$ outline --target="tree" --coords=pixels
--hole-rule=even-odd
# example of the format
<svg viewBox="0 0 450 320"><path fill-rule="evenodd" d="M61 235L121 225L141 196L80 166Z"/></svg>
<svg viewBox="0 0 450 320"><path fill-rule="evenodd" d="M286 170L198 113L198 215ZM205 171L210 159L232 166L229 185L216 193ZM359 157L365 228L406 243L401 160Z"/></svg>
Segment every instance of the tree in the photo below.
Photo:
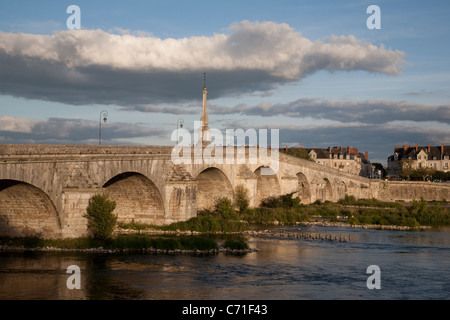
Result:
<svg viewBox="0 0 450 320"><path fill-rule="evenodd" d="M413 180L420 181L418 180L426 181L427 178L432 178L432 177L435 172L435 170L430 168L421 168L417 169L407 169L409 179L410 177L412 181Z"/></svg>
<svg viewBox="0 0 450 320"><path fill-rule="evenodd" d="M245 211L249 206L249 197L248 193L249 193L248 189L246 188L242 185L238 185L235 190L235 197L234 201L235 206L239 208L239 210L241 213Z"/></svg>
<svg viewBox="0 0 450 320"><path fill-rule="evenodd" d="M435 171L433 174L432 178L435 180L439 180L443 181L448 180L448 175L449 177L450 172L439 171Z"/></svg>
<svg viewBox="0 0 450 320"><path fill-rule="evenodd" d="M88 223L87 228L92 232L95 239L102 240L106 240L111 238L113 232L116 225L117 219L117 215L114 215L113 212L116 206L116 202L109 199L107 195L98 194L93 196L90 200L89 206L87 208L87 213L84 217L88 218Z"/></svg>
<svg viewBox="0 0 450 320"><path fill-rule="evenodd" d="M400 161L401 168L402 168L400 172L399 171L399 176L406 179L407 180L409 179L411 175L414 171L412 163L412 160L406 159L404 159Z"/></svg>
<svg viewBox="0 0 450 320"><path fill-rule="evenodd" d="M383 165L380 163L375 162L371 164L375 167L376 170L381 170L382 177L385 177L387 174L387 172Z"/></svg>

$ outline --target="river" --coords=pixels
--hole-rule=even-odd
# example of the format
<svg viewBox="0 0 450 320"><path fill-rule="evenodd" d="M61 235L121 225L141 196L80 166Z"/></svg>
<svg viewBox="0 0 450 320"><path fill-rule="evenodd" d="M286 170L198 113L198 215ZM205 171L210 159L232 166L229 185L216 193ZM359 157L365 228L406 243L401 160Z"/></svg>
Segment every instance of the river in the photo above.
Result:
<svg viewBox="0 0 450 320"><path fill-rule="evenodd" d="M238 300L242 299L285 300L312 299L450 299L450 227L417 232L403 231L370 230L354 228L316 226L279 227L278 231L314 233L337 236L352 236L348 242L313 239L272 237L249 237L245 239L250 247L260 249L255 252L239 255L220 253L213 255L119 254L36 252L22 253L0 252L0 299L40 299L75 300L84 299L140 299L176 300L183 299L225 299ZM81 289L68 289L66 282L71 275L65 272L70 265L80 266ZM368 289L367 279L373 275L366 270L371 264L379 267L378 279L381 289Z"/></svg>

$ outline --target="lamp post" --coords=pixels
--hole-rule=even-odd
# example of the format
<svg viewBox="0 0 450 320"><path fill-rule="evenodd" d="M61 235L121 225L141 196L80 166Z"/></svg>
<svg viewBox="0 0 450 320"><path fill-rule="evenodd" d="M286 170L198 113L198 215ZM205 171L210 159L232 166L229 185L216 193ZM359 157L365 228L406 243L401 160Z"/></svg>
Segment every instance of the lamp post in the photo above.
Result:
<svg viewBox="0 0 450 320"><path fill-rule="evenodd" d="M108 113L106 110L104 110L100 112L99 121L99 145L101 145L101 128L102 118L103 116L103 120L106 124Z"/></svg>
<svg viewBox="0 0 450 320"><path fill-rule="evenodd" d="M177 140L176 144L178 144L179 140L178 132L178 128L183 128L183 125L184 121L181 117L181 119L178 119L177 122Z"/></svg>

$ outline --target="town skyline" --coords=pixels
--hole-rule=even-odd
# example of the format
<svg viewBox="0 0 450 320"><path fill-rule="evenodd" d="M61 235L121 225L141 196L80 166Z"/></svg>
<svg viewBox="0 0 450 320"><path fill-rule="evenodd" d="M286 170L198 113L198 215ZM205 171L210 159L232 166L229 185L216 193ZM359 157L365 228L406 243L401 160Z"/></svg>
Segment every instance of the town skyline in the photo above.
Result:
<svg viewBox="0 0 450 320"><path fill-rule="evenodd" d="M449 25L447 21L450 4L435 1L427 2L349 1L341 2L323 1L313 5L291 1L201 2L197 1L185 2L170 1L162 3L127 2L45 1L34 3L19 1L0 5L0 144L98 144L99 113L106 109L109 115L102 132L103 144L174 145L170 138L179 119L183 119L185 129L192 131L201 114L203 74L207 72L209 126L222 130L229 128L280 129L280 146L328 147L347 146L369 152L369 160L385 165L395 146L410 145L450 145L450 104ZM381 29L369 29L365 23L370 16L366 11L373 3L381 8ZM76 5L81 9L80 30L68 30L67 22L72 14L65 12L70 5Z"/></svg>

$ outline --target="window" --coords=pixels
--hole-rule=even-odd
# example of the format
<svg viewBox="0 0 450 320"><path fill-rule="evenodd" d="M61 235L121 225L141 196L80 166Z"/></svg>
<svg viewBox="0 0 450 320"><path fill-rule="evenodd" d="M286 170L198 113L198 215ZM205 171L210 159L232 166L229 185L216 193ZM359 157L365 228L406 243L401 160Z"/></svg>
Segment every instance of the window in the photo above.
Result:
<svg viewBox="0 0 450 320"><path fill-rule="evenodd" d="M421 160L421 156L418 156L418 159Z"/></svg>

